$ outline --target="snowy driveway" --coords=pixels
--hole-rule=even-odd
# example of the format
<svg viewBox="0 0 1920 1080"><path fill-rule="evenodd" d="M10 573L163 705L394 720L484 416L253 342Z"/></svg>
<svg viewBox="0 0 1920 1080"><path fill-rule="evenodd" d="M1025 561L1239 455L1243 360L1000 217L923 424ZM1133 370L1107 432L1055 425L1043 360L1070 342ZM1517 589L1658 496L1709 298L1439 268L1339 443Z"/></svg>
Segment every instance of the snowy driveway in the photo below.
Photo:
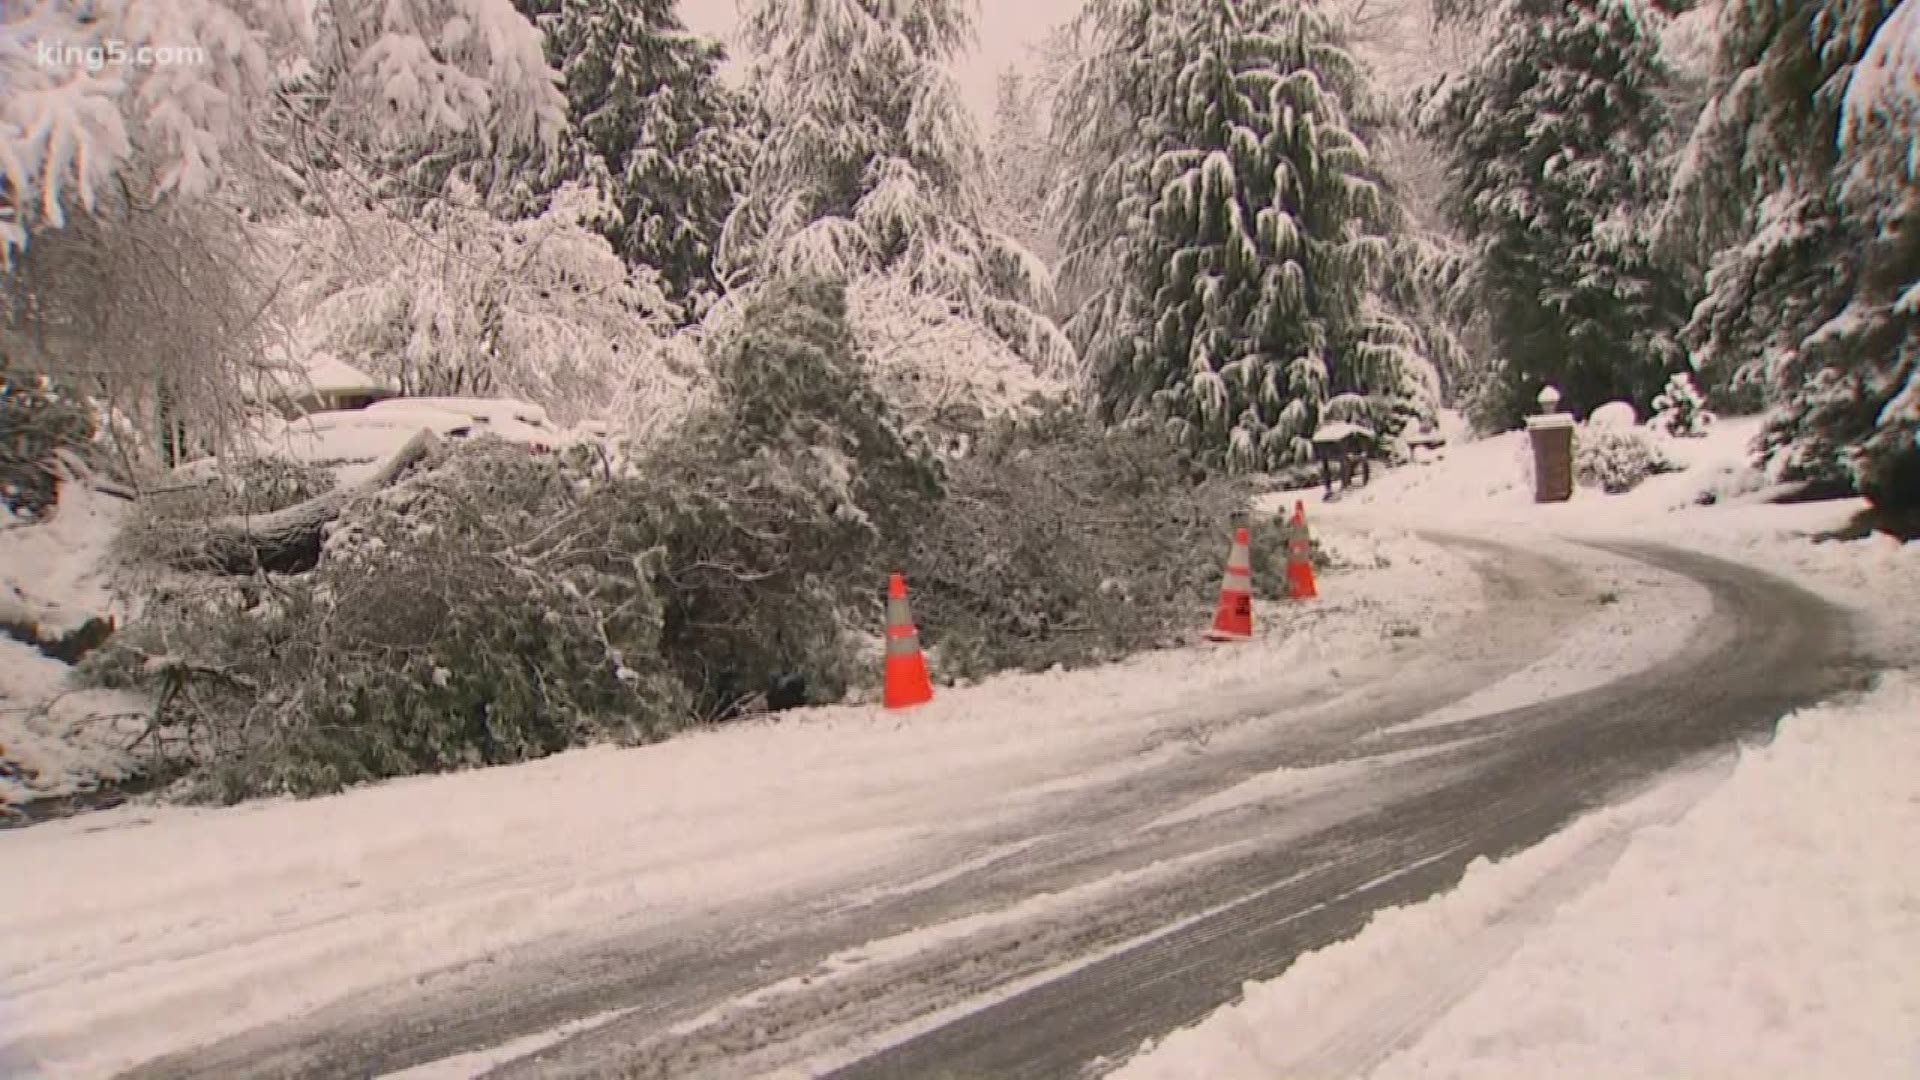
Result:
<svg viewBox="0 0 1920 1080"><path fill-rule="evenodd" d="M149 947L136 925L124 944L64 940L12 975L29 1011L27 1050L85 1076L200 1042L208 1045L144 1065L134 1076L579 1076L1068 1076L1199 1017L1307 949L1350 935L1375 910L1451 886L1471 859L1514 851L1662 769L1749 732L1851 681L1843 617L1816 598L1761 574L1699 556L1652 548L1610 555L1566 546L1544 552L1452 541L1478 576L1435 562L1381 582L1395 594L1473 584L1481 601L1472 615L1422 624L1392 595L1360 600L1342 615L1393 614L1371 649L1338 648L1335 661L1280 651L1163 658L1146 680L1083 672L1056 701L1038 684L1038 727L882 755L873 739L919 737L959 718L935 713L868 735L776 726L710 741L738 755L757 751L785 770L741 762L740 774L778 790L748 791L718 775L686 777L687 792L650 803L645 851L609 854L637 840L610 805L574 821L582 784L619 778L612 754L522 771L511 790L485 776L409 782L343 802L264 809L317 828L371 826L349 812L471 812L463 787L540 803L498 809L486 830L395 820L391 830L416 878L405 890L375 878L379 861L362 852L339 870L348 881L272 885L261 901L281 907L255 931L210 939L205 900L167 912L178 890L156 889ZM519 938L465 957L446 942L481 940L507 920L584 929ZM807 747L851 744L876 756L843 777L808 757ZM88 1009L88 973L99 990L124 990L105 1017ZM663 805L682 808L685 836L657 829ZM1658 640L1661 649L1607 649L1613 640ZM121 833L126 858L140 845L138 820ZM448 865L429 894L418 868ZM41 925L64 931L50 892ZM293 879L262 851L263 878ZM724 817L725 800L749 807L753 821ZM1236 679L1233 662L1276 668ZM154 858L180 857L154 836ZM1649 622L1648 601L1675 609Z"/></svg>

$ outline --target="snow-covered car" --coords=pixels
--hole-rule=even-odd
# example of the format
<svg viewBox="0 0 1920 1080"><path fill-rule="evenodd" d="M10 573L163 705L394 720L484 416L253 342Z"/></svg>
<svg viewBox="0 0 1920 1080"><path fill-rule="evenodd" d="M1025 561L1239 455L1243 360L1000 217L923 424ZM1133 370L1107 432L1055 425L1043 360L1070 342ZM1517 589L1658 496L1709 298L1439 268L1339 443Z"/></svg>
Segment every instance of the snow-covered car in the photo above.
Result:
<svg viewBox="0 0 1920 1080"><path fill-rule="evenodd" d="M527 447L537 453L551 452L566 441L566 437L554 426L544 409L537 405L509 399L459 398L454 397L392 398L372 404L362 411L370 415L401 414L413 409L426 409L463 416L470 421L472 435L489 434Z"/></svg>
<svg viewBox="0 0 1920 1080"><path fill-rule="evenodd" d="M423 428L446 440L470 437L476 426L471 416L417 405L410 408L375 411L367 409L317 413L266 426L255 439L255 450L335 470L342 484L353 482L396 453Z"/></svg>

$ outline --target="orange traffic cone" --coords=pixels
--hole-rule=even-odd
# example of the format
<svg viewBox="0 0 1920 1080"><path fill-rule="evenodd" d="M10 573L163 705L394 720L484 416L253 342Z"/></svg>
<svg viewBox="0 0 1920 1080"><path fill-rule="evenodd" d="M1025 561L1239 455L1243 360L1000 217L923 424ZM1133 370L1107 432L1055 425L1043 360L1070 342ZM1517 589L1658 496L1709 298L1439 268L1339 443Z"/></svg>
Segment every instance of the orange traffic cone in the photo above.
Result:
<svg viewBox="0 0 1920 1080"><path fill-rule="evenodd" d="M1311 561L1311 534L1305 518L1303 502L1297 501L1295 511L1288 529L1287 552L1287 571L1289 598L1297 600L1317 598L1317 588Z"/></svg>
<svg viewBox="0 0 1920 1080"><path fill-rule="evenodd" d="M896 573L890 576L888 591L886 642L883 694L884 707L891 710L910 708L930 701L933 695L928 672L911 615L903 575Z"/></svg>
<svg viewBox="0 0 1920 1080"><path fill-rule="evenodd" d="M1248 529L1243 527L1236 530L1219 596L1214 623L1207 636L1212 641L1245 641L1252 637L1251 572Z"/></svg>

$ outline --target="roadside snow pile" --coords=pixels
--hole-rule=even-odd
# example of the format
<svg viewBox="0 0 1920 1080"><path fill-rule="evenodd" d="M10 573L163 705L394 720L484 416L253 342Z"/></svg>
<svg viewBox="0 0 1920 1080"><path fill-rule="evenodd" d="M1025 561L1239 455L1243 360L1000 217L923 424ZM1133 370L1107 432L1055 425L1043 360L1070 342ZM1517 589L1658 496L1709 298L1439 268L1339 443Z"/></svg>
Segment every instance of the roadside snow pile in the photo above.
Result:
<svg viewBox="0 0 1920 1080"><path fill-rule="evenodd" d="M811 709L700 731L642 748L577 750L518 766L393 781L318 800L258 802L226 810L126 807L0 834L0 865L34 869L0 894L0 994L10 1011L0 1053L67 1079L110 1074L138 1061L303 1013L355 992L565 933L617 932L632 921L654 926L725 904L840 884L878 866L993 828L1002 815L1037 813L1098 778L1117 780L1184 754L1196 701L1222 712L1325 682L1329 665L1392 664L1395 626L1435 626L1476 606L1480 583L1465 560L1395 532L1359 541L1391 566L1326 576L1317 606L1257 605L1254 643L1163 651L1084 671L990 677L973 688L949 690L907 717L854 706ZM1205 627L1212 597L1195 598L1194 631ZM1339 549L1347 531L1327 529L1323 539Z"/></svg>
<svg viewBox="0 0 1920 1080"><path fill-rule="evenodd" d="M1293 1075L1367 1075L1379 1080L1420 1078L1758 1076L1911 1077L1920 1057L1920 967L1920 866L1910 856L1920 826L1920 679L1898 674L1858 702L1809 710L1786 719L1771 746L1742 751L1727 780L1694 802L1710 771L1681 775L1628 805L1593 815L1537 847L1499 864L1475 863L1456 891L1421 904L1381 912L1357 938L1303 957L1281 979L1249 986L1242 1001L1167 1039L1116 1074L1122 1080L1254 1080Z"/></svg>
<svg viewBox="0 0 1920 1080"><path fill-rule="evenodd" d="M111 691L71 691L64 683L71 668L26 644L0 634L0 806L89 790L103 780L126 779L135 763L126 750L134 715L145 711L143 700ZM0 620L47 640L77 630L90 619L113 616L118 610L103 569L121 505L78 483L63 484L58 508L44 521L26 523L0 516Z"/></svg>
<svg viewBox="0 0 1920 1080"><path fill-rule="evenodd" d="M109 584L101 569L125 504L76 483L63 484L58 506L45 521L24 522L14 518L0 506L0 620L37 623L41 631L58 634L77 629L89 618L109 615L116 610Z"/></svg>
<svg viewBox="0 0 1920 1080"><path fill-rule="evenodd" d="M19 642L0 637L0 807L91 790L102 781L125 780L136 772L136 759L125 748L136 735L149 706L145 699L113 691L68 689L65 680L71 668Z"/></svg>

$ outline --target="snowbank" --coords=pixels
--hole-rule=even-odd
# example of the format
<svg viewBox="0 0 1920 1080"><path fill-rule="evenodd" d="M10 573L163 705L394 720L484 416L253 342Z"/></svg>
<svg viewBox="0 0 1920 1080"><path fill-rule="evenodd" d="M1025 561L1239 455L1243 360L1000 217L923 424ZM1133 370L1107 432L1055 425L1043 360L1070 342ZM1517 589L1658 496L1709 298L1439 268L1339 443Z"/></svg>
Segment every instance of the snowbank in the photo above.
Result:
<svg viewBox="0 0 1920 1080"><path fill-rule="evenodd" d="M0 806L69 795L97 787L102 780L124 780L136 772L137 760L125 748L137 734L150 707L144 699L115 691L74 690L65 683L71 668L23 644L0 637Z"/></svg>
<svg viewBox="0 0 1920 1080"><path fill-rule="evenodd" d="M101 691L72 691L65 682L69 667L18 641L0 635L0 806L71 794L131 775L135 762L126 750L146 703L130 695ZM90 618L111 616L120 612L105 571L108 547L125 505L77 483L63 484L59 505L45 521L28 524L0 519L0 620L35 626L43 638L76 630Z"/></svg>
<svg viewBox="0 0 1920 1080"><path fill-rule="evenodd" d="M126 504L77 483L63 483L58 507L43 521L21 523L0 509L0 618L27 618L38 623L42 631L57 634L77 629L89 618L107 615L117 610L105 573L106 555Z"/></svg>
<svg viewBox="0 0 1920 1080"><path fill-rule="evenodd" d="M1302 958L1284 977L1248 987L1242 1001L1169 1038L1116 1073L1123 1080L1229 1080L1312 1075L1411 1078L1769 1076L1911 1077L1920 1059L1920 866L1910 857L1920 818L1920 679L1898 674L1863 700L1806 711L1786 720L1772 745L1740 752L1736 766L1683 774L1630 804L1587 817L1545 843L1500 864L1475 863L1456 891L1411 907L1382 911L1359 937Z"/></svg>
<svg viewBox="0 0 1920 1080"><path fill-rule="evenodd" d="M1479 601L1479 581L1465 561L1397 533L1350 542L1334 531L1326 539L1362 550L1375 569L1328 575L1312 608L1256 604L1256 642L1164 651L1098 670L993 678L904 716L853 707L815 709L704 731L638 750L582 749L518 767L398 781L309 802L264 802L227 810L128 807L0 835L0 865L34 867L19 885L0 890L0 999L9 1003L11 1029L0 1033L0 1055L38 1061L47 1074L78 1079L295 1015L369 987L566 933L699 913L729 902L842 883L908 854L920 860L1009 815L1034 812L1097 777L1117 778L1187 752L1180 736L1197 703L1220 705L1325 679L1328 666L1387 656L1406 626L1429 632ZM1195 629L1205 627L1211 598L1196 598Z"/></svg>

